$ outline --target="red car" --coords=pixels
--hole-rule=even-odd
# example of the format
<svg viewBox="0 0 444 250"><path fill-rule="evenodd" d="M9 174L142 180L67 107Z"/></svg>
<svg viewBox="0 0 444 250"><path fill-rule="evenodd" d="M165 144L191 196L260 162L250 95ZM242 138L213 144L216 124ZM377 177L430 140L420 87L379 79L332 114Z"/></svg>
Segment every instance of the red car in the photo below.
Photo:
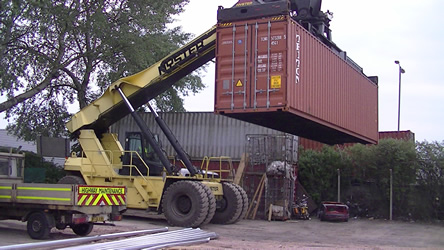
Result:
<svg viewBox="0 0 444 250"><path fill-rule="evenodd" d="M347 222L349 218L349 210L348 206L343 203L339 202L322 202L319 209L318 214L318 218L322 221L327 221L325 220L334 221L342 221Z"/></svg>

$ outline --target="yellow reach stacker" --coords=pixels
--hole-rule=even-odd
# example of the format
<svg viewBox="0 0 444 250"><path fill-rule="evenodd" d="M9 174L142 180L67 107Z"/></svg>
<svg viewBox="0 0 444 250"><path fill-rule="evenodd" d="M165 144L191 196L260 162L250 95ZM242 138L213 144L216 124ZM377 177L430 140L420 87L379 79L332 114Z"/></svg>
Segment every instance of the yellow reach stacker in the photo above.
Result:
<svg viewBox="0 0 444 250"><path fill-rule="evenodd" d="M74 154L65 162L65 170L71 174L61 179L58 183L123 186L127 187L127 208L141 209L163 213L170 225L186 227L197 227L210 222L224 224L234 223L243 218L248 206L248 198L245 191L238 185L221 179L222 174L199 169L192 165L189 158L166 125L148 104L149 101L169 88L177 81L213 58L215 54L216 27L214 27L152 66L134 75L123 78L111 84L102 96L73 116L67 124L68 130L77 137L82 149L82 154ZM108 127L128 114L132 115L156 156L154 160L144 159L138 151L125 151L118 140L116 134L107 133ZM156 121L176 151L181 164L186 167L186 172L170 163L150 130L135 111L138 107L147 104L156 116Z"/></svg>
<svg viewBox="0 0 444 250"><path fill-rule="evenodd" d="M127 208L140 209L164 214L169 224L184 227L198 227L210 222L224 224L234 223L243 218L248 209L248 198L246 192L240 186L221 178L223 174L194 167L187 154L164 122L149 105L149 101L170 88L174 83L214 58L216 51L217 27L225 27L230 25L230 20L251 19L260 17L289 15L298 9L302 14L306 1L291 0L265 1L241 1L229 9L218 8L218 24L193 40L143 71L118 80L110 85L103 95L73 116L67 124L67 128L78 140L82 149L81 153L73 155L66 160L65 170L71 174L64 177L59 183L122 186L127 187ZM108 132L110 126L130 113L142 132L142 138L132 138L133 145L141 145L146 139L154 157L146 158L143 150L124 150L116 135ZM135 110L143 105L147 105L155 115L156 121L177 153L178 160L185 168L178 167L170 163L152 132L142 120Z"/></svg>

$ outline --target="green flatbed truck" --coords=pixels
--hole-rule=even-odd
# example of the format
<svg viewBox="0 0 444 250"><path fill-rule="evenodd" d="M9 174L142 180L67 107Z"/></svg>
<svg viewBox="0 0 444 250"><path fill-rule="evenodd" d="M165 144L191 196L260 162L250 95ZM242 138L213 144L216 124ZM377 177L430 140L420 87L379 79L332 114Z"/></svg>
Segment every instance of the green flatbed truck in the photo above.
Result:
<svg viewBox="0 0 444 250"><path fill-rule="evenodd" d="M48 238L51 228L56 228L62 230L69 227L78 235L85 236L91 232L94 224L106 224L106 222L121 220L121 215L126 209L126 187L122 186L96 186L77 184L57 184L23 183L23 166L24 154L0 153L0 220L12 219L27 222L27 231L30 237L36 239L43 239Z"/></svg>

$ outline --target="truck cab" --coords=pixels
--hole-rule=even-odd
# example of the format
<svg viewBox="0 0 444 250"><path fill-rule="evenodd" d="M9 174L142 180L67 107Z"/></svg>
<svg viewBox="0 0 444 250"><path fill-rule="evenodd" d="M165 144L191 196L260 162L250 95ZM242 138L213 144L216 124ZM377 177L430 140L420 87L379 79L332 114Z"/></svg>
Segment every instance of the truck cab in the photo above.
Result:
<svg viewBox="0 0 444 250"><path fill-rule="evenodd" d="M23 183L25 155L20 153L13 153L13 149L9 149L9 153L5 152L0 152L0 182L7 183Z"/></svg>

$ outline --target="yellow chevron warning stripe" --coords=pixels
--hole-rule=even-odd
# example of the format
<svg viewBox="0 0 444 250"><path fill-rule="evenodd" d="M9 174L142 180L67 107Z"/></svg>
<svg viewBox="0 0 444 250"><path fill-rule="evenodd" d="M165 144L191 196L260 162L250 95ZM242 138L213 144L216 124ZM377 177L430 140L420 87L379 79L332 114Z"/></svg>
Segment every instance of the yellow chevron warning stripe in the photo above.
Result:
<svg viewBox="0 0 444 250"><path fill-rule="evenodd" d="M90 205L92 200L94 199L94 195L93 197L92 195L88 198L87 203L86 205Z"/></svg>
<svg viewBox="0 0 444 250"><path fill-rule="evenodd" d="M93 206L97 205L100 200L101 199L103 195L101 194L100 193L96 199L95 197L93 204L92 203Z"/></svg>
<svg viewBox="0 0 444 250"><path fill-rule="evenodd" d="M124 197L120 196L118 196L119 199L122 205L126 205L125 200L124 202Z"/></svg>
<svg viewBox="0 0 444 250"><path fill-rule="evenodd" d="M111 196L112 201L113 199L114 204L118 204L118 202L116 198L114 197L116 196Z"/></svg>
<svg viewBox="0 0 444 250"><path fill-rule="evenodd" d="M95 186L79 185L78 190L77 205L82 206L86 206L109 205L126 205L125 199L126 189L124 186L114 186L110 187L106 186Z"/></svg>
<svg viewBox="0 0 444 250"><path fill-rule="evenodd" d="M82 194L84 195L79 195L77 203L77 205L84 206L91 206L104 205L102 204L109 205L125 205L125 197L122 195L99 194Z"/></svg>
<svg viewBox="0 0 444 250"><path fill-rule="evenodd" d="M79 205L82 204L87 197L86 195L79 197L79 200L77 204Z"/></svg>

